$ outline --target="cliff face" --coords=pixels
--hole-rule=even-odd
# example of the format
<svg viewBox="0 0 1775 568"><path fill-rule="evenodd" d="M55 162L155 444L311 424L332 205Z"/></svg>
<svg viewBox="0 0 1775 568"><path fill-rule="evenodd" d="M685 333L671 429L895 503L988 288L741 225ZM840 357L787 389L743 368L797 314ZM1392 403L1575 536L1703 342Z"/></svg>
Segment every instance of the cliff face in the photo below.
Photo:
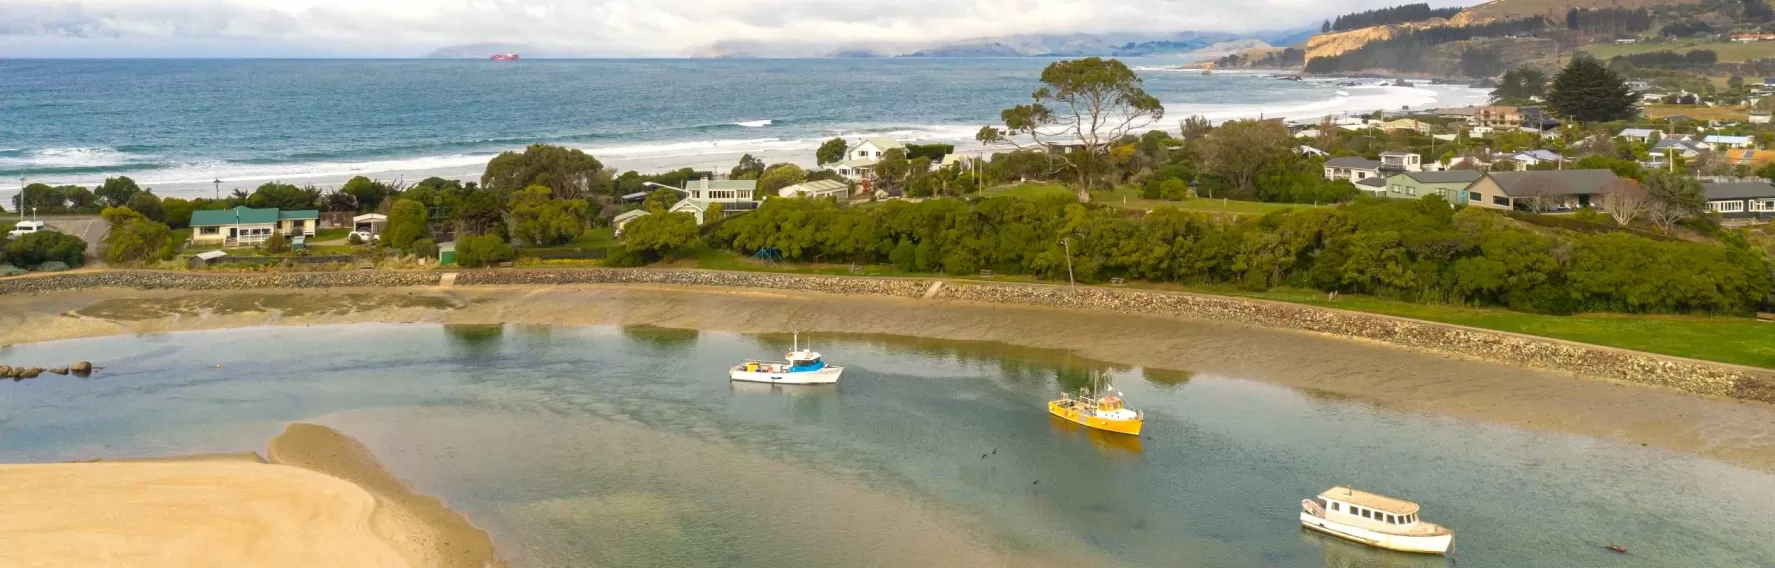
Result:
<svg viewBox="0 0 1775 568"><path fill-rule="evenodd" d="M1308 40L1306 46L1306 58L1309 60L1320 57L1331 57L1357 49L1369 42L1390 39L1393 35L1395 26L1376 26L1341 32L1315 35Z"/></svg>

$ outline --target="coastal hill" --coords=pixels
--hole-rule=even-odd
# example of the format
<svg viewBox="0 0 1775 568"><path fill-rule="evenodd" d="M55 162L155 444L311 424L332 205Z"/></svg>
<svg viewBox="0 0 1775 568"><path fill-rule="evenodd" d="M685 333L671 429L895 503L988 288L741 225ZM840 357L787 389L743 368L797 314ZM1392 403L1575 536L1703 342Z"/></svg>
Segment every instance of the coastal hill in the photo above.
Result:
<svg viewBox="0 0 1775 568"><path fill-rule="evenodd" d="M1041 34L985 37L946 42L801 44L743 41L723 41L692 51L690 56L700 58L772 57L822 57L845 58L896 57L938 58L1002 57L1200 57L1216 56L1240 49L1273 45L1292 45L1313 36L1308 28L1238 34L1221 32L1063 34Z"/></svg>
<svg viewBox="0 0 1775 568"><path fill-rule="evenodd" d="M496 54L511 52L518 53L524 57L538 58L551 56L534 47L520 44L496 43L481 43L450 46L438 48L427 54L425 58L460 59L484 59Z"/></svg>

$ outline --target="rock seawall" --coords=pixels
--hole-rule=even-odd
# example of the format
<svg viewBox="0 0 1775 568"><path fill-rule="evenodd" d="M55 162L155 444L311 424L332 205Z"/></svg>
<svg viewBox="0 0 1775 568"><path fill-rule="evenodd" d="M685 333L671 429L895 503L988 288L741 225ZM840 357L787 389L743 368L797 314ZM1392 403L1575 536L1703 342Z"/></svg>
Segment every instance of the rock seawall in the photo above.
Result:
<svg viewBox="0 0 1775 568"><path fill-rule="evenodd" d="M1670 388L1702 395L1775 402L1775 372L1406 319L1292 304L1227 297L1113 288L1048 286L946 281L932 299L1094 310L1128 314L1172 316L1323 333L1510 364ZM556 270L485 270L457 272L455 286L492 285L667 284L921 298L929 292L935 280L685 270L596 268ZM441 272L353 272L223 275L136 271L111 271L0 279L0 295L98 288L214 290L437 286Z"/></svg>

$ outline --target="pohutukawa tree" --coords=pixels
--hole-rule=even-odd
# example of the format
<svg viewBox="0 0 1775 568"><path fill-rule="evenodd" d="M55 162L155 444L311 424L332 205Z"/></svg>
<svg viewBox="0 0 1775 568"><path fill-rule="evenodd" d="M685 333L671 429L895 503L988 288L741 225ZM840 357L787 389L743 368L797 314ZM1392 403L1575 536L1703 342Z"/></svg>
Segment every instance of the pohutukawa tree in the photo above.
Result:
<svg viewBox="0 0 1775 568"><path fill-rule="evenodd" d="M1077 196L1081 202L1089 202L1095 167L1103 162L1110 145L1138 129L1144 128L1163 118L1164 110L1158 99L1144 91L1141 78L1119 60L1092 58L1058 61L1045 68L1041 76L1042 86L1032 94L1033 103L1009 108L1001 112L1004 128L988 126L982 128L976 138L985 145L1047 152L1077 176Z"/></svg>

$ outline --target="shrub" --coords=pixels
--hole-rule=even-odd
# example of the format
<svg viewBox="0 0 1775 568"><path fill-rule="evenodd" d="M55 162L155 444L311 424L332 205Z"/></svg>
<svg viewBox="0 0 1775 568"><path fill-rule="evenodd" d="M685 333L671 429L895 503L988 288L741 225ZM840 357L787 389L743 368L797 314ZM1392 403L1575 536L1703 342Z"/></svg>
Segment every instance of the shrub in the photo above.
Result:
<svg viewBox="0 0 1775 568"><path fill-rule="evenodd" d="M415 256L421 258L436 258L438 253L438 248L436 242L430 238L426 238L413 242L412 251Z"/></svg>
<svg viewBox="0 0 1775 568"><path fill-rule="evenodd" d="M410 199L397 199L388 217L388 221L384 231L382 241L389 246L401 250L409 250L414 242L427 236L429 232L427 221L429 214L424 204Z"/></svg>
<svg viewBox="0 0 1775 568"><path fill-rule="evenodd" d="M273 232L271 236L264 241L261 248L268 253L275 254L286 253L290 251L291 246L288 239L280 232Z"/></svg>
<svg viewBox="0 0 1775 568"><path fill-rule="evenodd" d="M1589 207L1586 207L1574 213L1573 218L1578 221L1596 224L1611 225L1615 224L1613 217L1607 214L1599 212Z"/></svg>
<svg viewBox="0 0 1775 568"><path fill-rule="evenodd" d="M37 267L37 271L42 272L57 272L69 270L70 266L64 262L58 261L46 261Z"/></svg>
<svg viewBox="0 0 1775 568"><path fill-rule="evenodd" d="M487 266L514 259L516 255L515 250L507 243L496 235L469 236L459 240L456 247L456 261L460 266L469 267L478 267Z"/></svg>
<svg viewBox="0 0 1775 568"><path fill-rule="evenodd" d="M364 240L358 233L354 232L348 236L348 243L355 246L364 244Z"/></svg>
<svg viewBox="0 0 1775 568"><path fill-rule="evenodd" d="M176 243L169 228L165 225L154 221L127 207L106 208L101 215L111 226L105 237L104 259L108 262L118 264L138 263L158 259L169 259L173 256Z"/></svg>
<svg viewBox="0 0 1775 568"><path fill-rule="evenodd" d="M86 243L77 237L54 231L45 230L26 235L5 244L5 256L10 263L17 266L28 268L36 267L46 262L57 261L64 263L68 266L78 266L83 263Z"/></svg>

